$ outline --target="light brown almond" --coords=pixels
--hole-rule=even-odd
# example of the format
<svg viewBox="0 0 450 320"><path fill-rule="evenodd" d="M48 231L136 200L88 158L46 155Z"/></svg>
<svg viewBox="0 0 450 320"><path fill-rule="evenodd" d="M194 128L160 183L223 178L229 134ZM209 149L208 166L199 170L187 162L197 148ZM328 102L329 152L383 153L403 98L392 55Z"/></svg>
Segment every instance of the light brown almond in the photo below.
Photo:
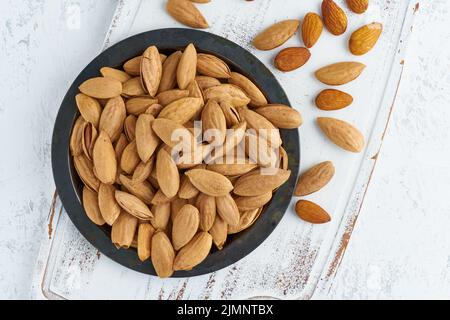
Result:
<svg viewBox="0 0 450 320"><path fill-rule="evenodd" d="M173 221L172 232L172 242L175 250L179 250L189 242L193 238L196 233L198 229L199 223L199 212L197 208L189 204L185 204L180 210Z"/></svg>
<svg viewBox="0 0 450 320"><path fill-rule="evenodd" d="M213 241L216 247L220 250L222 250L227 238L228 230L228 226L226 222L219 216L216 216L213 225L209 231L213 239Z"/></svg>
<svg viewBox="0 0 450 320"><path fill-rule="evenodd" d="M137 151L137 145L135 140L134 140L128 144L125 148L122 154L122 156L120 162L120 166L122 170L128 174L132 174L137 166L140 162L141 161L139 155Z"/></svg>
<svg viewBox="0 0 450 320"><path fill-rule="evenodd" d="M145 203L137 197L132 194L117 190L115 192L115 198L117 202L125 211L139 219L147 221L153 218L153 214Z"/></svg>
<svg viewBox="0 0 450 320"><path fill-rule="evenodd" d="M347 107L354 101L351 95L339 90L331 89L325 89L319 93L315 100L315 103L318 108L322 110L338 110Z"/></svg>
<svg viewBox="0 0 450 320"><path fill-rule="evenodd" d="M180 210L184 205L189 204L188 200L186 199L182 199L178 197L176 197L170 202L171 212L171 221L173 222L175 219Z"/></svg>
<svg viewBox="0 0 450 320"><path fill-rule="evenodd" d="M98 179L94 174L93 169L93 165L91 161L83 154L74 157L74 166L80 178L86 186L92 190L97 191L98 191L100 183Z"/></svg>
<svg viewBox="0 0 450 320"><path fill-rule="evenodd" d="M99 180L103 183L108 184L113 184L115 181L117 170L117 162L115 152L110 139L108 135L105 131L101 131L95 143L93 150L93 157L94 171Z"/></svg>
<svg viewBox="0 0 450 320"><path fill-rule="evenodd" d="M184 173L187 175L194 186L203 193L208 195L217 197L227 195L233 188L233 186L229 180L224 176L218 173L211 171L203 169L193 169Z"/></svg>
<svg viewBox="0 0 450 320"><path fill-rule="evenodd" d="M221 108L217 102L213 100L210 100L203 109L201 114L202 128L204 136L204 140L217 146L221 145L224 143L226 136L226 120Z"/></svg>
<svg viewBox="0 0 450 320"><path fill-rule="evenodd" d="M374 47L378 40L382 32L383 27L381 23L374 22L360 28L354 32L352 34L349 41L349 48L351 53L355 55L362 55L368 52Z"/></svg>
<svg viewBox="0 0 450 320"><path fill-rule="evenodd" d="M123 70L124 68L125 72L132 76L140 76L140 68L142 56L138 56L129 60L123 65Z"/></svg>
<svg viewBox="0 0 450 320"><path fill-rule="evenodd" d="M272 196L272 191L267 192L261 195L245 197L236 197L235 200L237 206L240 212L241 211L247 211L255 209L262 207L268 203L271 200Z"/></svg>
<svg viewBox="0 0 450 320"><path fill-rule="evenodd" d="M125 104L122 97L118 96L109 100L102 112L99 123L99 131L105 131L109 136L112 142L115 142L119 137L122 131L124 122L126 117L126 111Z"/></svg>
<svg viewBox="0 0 450 320"><path fill-rule="evenodd" d="M159 205L167 203L172 201L174 197L169 198L159 189L155 194L154 198L153 198L151 203L154 205Z"/></svg>
<svg viewBox="0 0 450 320"><path fill-rule="evenodd" d="M201 107L203 107L205 103L203 93L195 79L188 85L187 89L189 93L189 97L197 98L201 99ZM196 119L197 119L201 112L201 109L199 109L193 118Z"/></svg>
<svg viewBox="0 0 450 320"><path fill-rule="evenodd" d="M212 77L204 76L196 76L195 79L201 89L201 90L205 90L210 87L216 86L221 84L221 82L217 79Z"/></svg>
<svg viewBox="0 0 450 320"><path fill-rule="evenodd" d="M286 129L292 129L297 128L301 126L303 122L301 115L298 111L288 106L279 104L266 105L268 106L255 109L255 112L263 116L267 119L276 127Z"/></svg>
<svg viewBox="0 0 450 320"><path fill-rule="evenodd" d="M369 4L369 0L346 0L348 6L350 10L358 14L361 14L365 12L368 8Z"/></svg>
<svg viewBox="0 0 450 320"><path fill-rule="evenodd" d="M205 232L199 232L191 241L178 252L175 258L173 266L175 270L190 270L194 267L201 263L207 256L211 250L212 242L212 237L209 233Z"/></svg>
<svg viewBox="0 0 450 320"><path fill-rule="evenodd" d="M156 118L159 114L160 112L163 108L163 106L159 104L153 104L146 109L145 113L148 114L149 114Z"/></svg>
<svg viewBox="0 0 450 320"><path fill-rule="evenodd" d="M127 116L124 122L124 127L123 129L128 141L131 141L135 139L136 122L137 120L136 116L135 116L131 114Z"/></svg>
<svg viewBox="0 0 450 320"><path fill-rule="evenodd" d="M239 176L245 174L249 172L257 167L257 165L253 163L249 163L243 159L239 159L234 163L218 163L208 164L207 169L221 174L227 176Z"/></svg>
<svg viewBox="0 0 450 320"><path fill-rule="evenodd" d="M225 117L227 127L231 127L240 123L241 119L239 114L235 107L228 101L220 101L220 106Z"/></svg>
<svg viewBox="0 0 450 320"><path fill-rule="evenodd" d="M244 137L246 133L246 125L248 124L244 121L231 127L227 134L224 145L218 148L214 148L214 154L210 154L205 160L208 164L213 163L220 158L224 158L225 155L227 155L234 150L236 146L240 144Z"/></svg>
<svg viewBox="0 0 450 320"><path fill-rule="evenodd" d="M317 117L317 122L323 133L334 143L338 146L348 151L357 153L362 151L365 144L364 137L360 131L353 126L346 122L338 119L325 117Z"/></svg>
<svg viewBox="0 0 450 320"><path fill-rule="evenodd" d="M267 193L276 189L286 182L290 178L291 170L276 169L275 172L270 172L273 174L264 174L259 170L255 172L251 172L241 177L236 181L234 191L235 195L246 196L256 196L261 195Z"/></svg>
<svg viewBox="0 0 450 320"><path fill-rule="evenodd" d="M189 96L189 91L187 90L173 89L165 91L159 93L156 97L158 100L159 104L160 104L164 107L168 105L173 102Z"/></svg>
<svg viewBox="0 0 450 320"><path fill-rule="evenodd" d="M214 223L216 215L216 202L215 197L207 195L201 192L196 199L196 206L199 210L200 218L199 228L203 231L209 231Z"/></svg>
<svg viewBox="0 0 450 320"><path fill-rule="evenodd" d="M131 77L131 76L125 72L124 71L108 67L104 67L100 69L100 73L101 73L103 77L107 77L112 78L121 82L122 84L132 78Z"/></svg>
<svg viewBox="0 0 450 320"><path fill-rule="evenodd" d="M151 248L152 238L155 231L155 230L150 223L140 223L138 229L138 241L137 248L138 256L141 261L146 261L151 255Z"/></svg>
<svg viewBox="0 0 450 320"><path fill-rule="evenodd" d="M173 102L162 109L157 118L163 118L172 120L180 124L184 124L185 123L192 119L195 114L199 111L202 105L202 100L199 98L186 97Z"/></svg>
<svg viewBox="0 0 450 320"><path fill-rule="evenodd" d="M122 248L126 249L130 248L135 237L136 232L138 224L138 219L124 211L122 211L112 226L111 233L111 240L118 248Z"/></svg>
<svg viewBox="0 0 450 320"><path fill-rule="evenodd" d="M204 29L209 27L208 23L200 11L196 8L194 4L188 0L168 0L166 7L168 12L174 19L183 24L191 27L196 28Z"/></svg>
<svg viewBox="0 0 450 320"><path fill-rule="evenodd" d="M100 77L90 78L92 79L87 80L80 85L79 90L83 93L91 97L101 99L107 99L115 97L122 93L122 83L116 79Z"/></svg>
<svg viewBox="0 0 450 320"><path fill-rule="evenodd" d="M279 130L266 118L258 113L252 110L243 108L239 108L238 111L241 119L245 120L247 124L247 128L254 130L254 133L263 138L274 148L280 147L282 142ZM254 110L258 110L258 108Z"/></svg>
<svg viewBox="0 0 450 320"><path fill-rule="evenodd" d="M83 130L85 125L85 121L82 116L79 116L75 122L73 126L69 144L70 146L71 155L74 156L78 156L82 154L83 154L83 147L82 140Z"/></svg>
<svg viewBox="0 0 450 320"><path fill-rule="evenodd" d="M182 199L190 199L195 197L199 194L199 190L190 182L189 178L185 175L183 175L181 179L180 188L178 193L178 197Z"/></svg>
<svg viewBox="0 0 450 320"><path fill-rule="evenodd" d="M262 208L256 208L258 209L254 209L246 211L241 212L241 214L240 221L238 225L234 227L232 226L228 226L228 234L234 234L242 231L248 228L254 224L254 223L259 217L262 211Z"/></svg>
<svg viewBox="0 0 450 320"><path fill-rule="evenodd" d="M357 78L361 74L365 67L365 65L361 63L357 62L341 62L326 66L320 69L315 72L316 78L320 81L325 84L332 85L340 85L345 84Z"/></svg>
<svg viewBox="0 0 450 320"><path fill-rule="evenodd" d="M101 184L99 188L98 195L98 203L101 214L103 218L108 225L112 226L120 214L121 208L115 199L115 192L116 188L112 185L105 184Z"/></svg>
<svg viewBox="0 0 450 320"><path fill-rule="evenodd" d="M227 224L232 226L236 226L239 222L240 217L239 210L234 199L232 198L230 194L228 194L224 196L216 197L216 202L217 212L220 216Z"/></svg>
<svg viewBox="0 0 450 320"><path fill-rule="evenodd" d="M292 71L301 67L306 64L309 59L311 55L310 51L306 48L300 47L289 47L291 48L286 48L280 51L275 58L274 63L276 68L283 72L287 72Z"/></svg>
<svg viewBox="0 0 450 320"><path fill-rule="evenodd" d="M163 231L156 231L152 237L151 256L151 260L156 272L159 277L164 278L170 277L173 273L173 264L175 256L175 253L169 238L167 236Z"/></svg>
<svg viewBox="0 0 450 320"><path fill-rule="evenodd" d="M322 224L330 221L332 219L327 212L322 208L318 205L310 201L304 200L299 200L295 206L295 210L297 214L302 220L315 224Z"/></svg>
<svg viewBox="0 0 450 320"><path fill-rule="evenodd" d="M146 94L146 92L142 85L141 79L140 77L136 77L129 80L123 84L122 95L129 98L133 97L142 96Z"/></svg>
<svg viewBox="0 0 450 320"><path fill-rule="evenodd" d="M163 92L169 90L174 89L177 83L176 78L177 70L180 59L182 55L182 51L176 51L169 56L165 61L162 67L162 75L158 92Z"/></svg>
<svg viewBox="0 0 450 320"><path fill-rule="evenodd" d="M302 23L302 38L304 43L307 48L313 47L320 37L323 29L323 23L321 18L318 14L310 12L306 14Z"/></svg>
<svg viewBox="0 0 450 320"><path fill-rule="evenodd" d="M178 170L175 162L170 154L163 148L158 151L156 162L156 173L159 185L162 192L169 198L174 197L177 193L179 189L180 183L180 179Z"/></svg>
<svg viewBox="0 0 450 320"><path fill-rule="evenodd" d="M250 103L250 99L243 90L236 86L231 84L222 84L218 86L211 87L205 90L204 93L205 100L214 100L218 102L227 101L231 103L235 107L245 106Z"/></svg>
<svg viewBox="0 0 450 320"><path fill-rule="evenodd" d="M136 116L138 116L143 113L145 113L148 108L153 105L158 103L158 100L149 96L144 96L140 97L137 97L127 100L126 105L126 109L127 113L132 114Z"/></svg>
<svg viewBox="0 0 450 320"><path fill-rule="evenodd" d="M331 179L334 176L335 170L333 163L330 161L326 161L318 164L312 167L301 175L298 180L296 188L294 194L296 196L301 196L308 195L317 191L323 188Z"/></svg>
<svg viewBox="0 0 450 320"><path fill-rule="evenodd" d="M194 138L188 129L172 120L162 118L158 118L153 121L152 127L154 131L163 142L170 147L175 147L179 143L180 143L178 139L175 139L179 136L186 137L186 139L192 142Z"/></svg>
<svg viewBox="0 0 450 320"><path fill-rule="evenodd" d="M191 42L185 49L182 55L178 64L177 71L177 76L176 76L179 89L186 89L189 84L194 80L196 75L197 61L197 53L195 47Z"/></svg>
<svg viewBox="0 0 450 320"><path fill-rule="evenodd" d="M158 50L155 46L151 46L147 48L143 54L143 57L141 61L141 76L144 87L150 96L155 96L158 90L162 75L162 65Z"/></svg>
<svg viewBox="0 0 450 320"><path fill-rule="evenodd" d="M253 41L253 45L260 50L270 50L279 46L286 42L297 30L299 26L300 22L297 20L284 20L273 25L269 27L255 37Z"/></svg>
<svg viewBox="0 0 450 320"><path fill-rule="evenodd" d="M127 191L137 197L145 203L145 204L150 205L155 194L155 193L151 185L148 181L136 182L133 181L133 180L126 176L121 174L119 177L121 185L126 188Z"/></svg>
<svg viewBox="0 0 450 320"><path fill-rule="evenodd" d="M323 21L327 29L334 35L341 35L346 31L347 27L347 17L344 11L332 0L323 0L321 9L322 13Z"/></svg>
<svg viewBox="0 0 450 320"><path fill-rule="evenodd" d="M267 105L267 101L264 95L258 87L249 79L243 75L239 73L235 72L231 72L231 76L228 80L229 83L241 88L250 99L250 106L257 107Z"/></svg>
<svg viewBox="0 0 450 320"><path fill-rule="evenodd" d="M105 224L105 221L102 216L99 208L98 201L98 196L97 192L93 191L86 187L84 187L83 190L83 204L86 214L92 222L96 223L95 224L100 226Z"/></svg>
<svg viewBox="0 0 450 320"><path fill-rule="evenodd" d="M120 164L122 155L124 150L128 144L127 138L126 138L125 134L122 133L119 137L117 141L115 143L115 147L114 145L117 162L119 164Z"/></svg>
<svg viewBox="0 0 450 320"><path fill-rule="evenodd" d="M155 132L153 131L152 124L154 120L153 116L149 114L141 114L138 119L136 125L136 145L138 154L140 158L143 162L148 162L150 158L153 154L159 144L159 138Z"/></svg>
<svg viewBox="0 0 450 320"><path fill-rule="evenodd" d="M151 157L148 162L140 162L133 173L133 174L132 178L133 182L142 182L146 180L150 175L153 169L155 157Z"/></svg>
<svg viewBox="0 0 450 320"><path fill-rule="evenodd" d="M228 66L224 61L213 55L200 53L197 56L197 72L202 75L217 78L226 78L224 79L230 78L231 72Z"/></svg>
<svg viewBox="0 0 450 320"><path fill-rule="evenodd" d="M168 202L163 204L157 205L153 205L151 210L154 216L151 220L150 220L153 227L158 230L166 230L171 216L171 204L172 203Z"/></svg>
<svg viewBox="0 0 450 320"><path fill-rule="evenodd" d="M102 111L99 102L95 99L88 96L84 94L80 93L75 96L77 106L84 120L91 123L97 128L99 123L100 117Z"/></svg>

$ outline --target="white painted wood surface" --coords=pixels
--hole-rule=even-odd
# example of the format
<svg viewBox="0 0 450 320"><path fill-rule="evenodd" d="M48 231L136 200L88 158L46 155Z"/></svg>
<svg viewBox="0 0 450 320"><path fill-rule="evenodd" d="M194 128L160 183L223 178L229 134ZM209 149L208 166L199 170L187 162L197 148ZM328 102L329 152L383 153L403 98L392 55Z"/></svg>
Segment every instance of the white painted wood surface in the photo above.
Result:
<svg viewBox="0 0 450 320"><path fill-rule="evenodd" d="M403 45L408 39L414 9L408 2L398 1L386 7L380 2L373 2L370 11L364 16L350 15L349 30L354 30L361 25L373 21L382 21L385 27L384 36L374 51L359 60L369 65L359 80L343 87L355 96L355 104L350 108L337 112L319 112L312 104L315 94L324 87L312 77L313 72L321 66L338 61L355 60L346 49L347 37L336 38L325 32L313 51L313 57L308 64L298 71L284 74L271 67L285 89L293 106L303 112L306 121L303 127L302 163L305 168L320 160L317 155L323 152L334 162L338 172L332 183L322 192L319 203L333 213L333 222L324 226L315 226L299 221L291 207L280 225L267 241L250 255L232 266L212 274L188 279L175 279L163 280L139 274L121 267L100 254L83 239L63 213L59 221L50 247L47 261L43 260L42 289L47 298L79 299L84 298L148 298L152 299L213 298L249 298L257 296L268 296L278 298L311 298L322 273L333 275L335 270L334 263L341 256L335 257L332 246L347 230L348 222L356 217L374 162L373 157L378 151L402 68ZM249 42L260 29L281 19L300 17L310 11L315 11L320 2L309 2L294 14L288 14L286 8L295 9L298 1L285 1L286 7L280 8L276 2L267 0L249 4L236 0L219 7L219 3L212 3L205 7L204 12L211 24L210 31L235 41L245 47L271 66L272 52L256 52ZM133 2L120 2L105 44L111 44L131 35L147 30L179 25L169 17L159 2L142 0ZM319 133L314 123L314 118L321 113L336 116L356 124L368 139L367 151L360 155L349 154L335 147ZM298 36L289 41L285 46L301 45ZM329 286L325 278L319 286Z"/></svg>
<svg viewBox="0 0 450 320"><path fill-rule="evenodd" d="M447 0L422 3L406 62L406 69L393 112L393 118L384 139L384 143L349 246L330 287L315 293L317 298L379 298L432 297L448 298L450 288L448 255L450 238L447 231L449 202L448 197L449 165L447 160L450 153L448 141L448 101L450 97L450 80L447 74L450 66L448 25L450 4ZM0 19L2 26L0 69L11 81L0 87L0 140L8 152L0 163L0 232L0 298L29 297L31 273L41 238L46 236L46 220L51 200L53 185L49 163L49 148L53 121L62 98L71 81L100 48L112 14L115 1L13 1L1 2ZM109 275L118 275L133 292L134 278L116 269L117 265L111 262L103 270L106 274L95 273L81 280L104 279ZM306 152L305 132L309 130L319 137L312 124L309 129L302 128L303 168L329 154L328 147L319 153ZM56 279L55 283L73 284L76 290L77 269L71 267L72 275ZM300 108L309 123L316 114L310 104ZM76 20L67 19L78 5L82 22L78 30ZM314 199L325 205L331 194L326 190ZM87 254L86 261L94 261L97 256ZM293 252L301 250L305 246L291 246ZM79 245L80 252L91 252L88 248ZM290 219L308 231L306 225ZM151 297L146 291L136 293ZM38 290L40 285L35 282L33 288ZM310 100L314 93L303 100ZM55 217L59 216L58 205Z"/></svg>

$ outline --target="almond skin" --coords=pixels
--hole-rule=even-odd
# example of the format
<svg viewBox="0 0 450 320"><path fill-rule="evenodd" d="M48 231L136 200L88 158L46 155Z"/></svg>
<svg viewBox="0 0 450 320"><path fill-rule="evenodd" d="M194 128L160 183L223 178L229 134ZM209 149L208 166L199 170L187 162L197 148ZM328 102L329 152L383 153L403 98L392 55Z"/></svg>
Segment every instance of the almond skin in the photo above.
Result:
<svg viewBox="0 0 450 320"><path fill-rule="evenodd" d="M357 78L361 74L365 67L365 65L361 63L357 62L341 62L333 64L324 67L316 71L315 74L316 78L323 83L329 85L340 85L345 84Z"/></svg>
<svg viewBox="0 0 450 320"><path fill-rule="evenodd" d="M330 161L325 161L314 166L305 172L299 177L296 188L294 194L296 196L303 196L308 195L317 191L323 188L332 178L334 176L335 170L333 163Z"/></svg>
<svg viewBox="0 0 450 320"><path fill-rule="evenodd" d="M321 18L318 14L310 12L305 15L302 25L302 38L304 43L307 48L313 47L320 37L323 30L323 23Z"/></svg>
<svg viewBox="0 0 450 320"><path fill-rule="evenodd" d="M315 224L322 224L330 221L332 219L327 212L322 208L318 205L310 201L304 200L299 200L295 206L295 210L297 214L302 220Z"/></svg>
<svg viewBox="0 0 450 320"><path fill-rule="evenodd" d="M315 101L317 108L328 111L331 110L338 110L346 107L350 105L353 101L353 99L351 95L339 90L331 89L326 89L321 91L317 97Z"/></svg>
<svg viewBox="0 0 450 320"><path fill-rule="evenodd" d="M357 55L363 55L369 51L374 47L378 40L382 32L383 27L381 23L374 22L364 26L353 32L350 38L349 43L349 48L352 54Z"/></svg>
<svg viewBox="0 0 450 320"><path fill-rule="evenodd" d="M334 143L343 149L348 151L357 153L362 151L364 147L364 137L358 129L346 122L338 119L325 117L320 117L316 119L319 126L325 135Z"/></svg>
<svg viewBox="0 0 450 320"><path fill-rule="evenodd" d="M347 27L347 17L344 11L332 0L323 0L322 5L322 13L323 21L327 29L334 35L341 35L346 31Z"/></svg>
<svg viewBox="0 0 450 320"><path fill-rule="evenodd" d="M297 30L299 26L300 22L297 20L284 20L273 25L269 27L256 36L253 41L253 45L260 50L270 50L279 46L286 42Z"/></svg>
<svg viewBox="0 0 450 320"><path fill-rule="evenodd" d="M280 51L276 57L274 62L276 67L280 70L285 72L292 71L299 68L305 64L309 59L311 55L307 48L299 47L292 47L290 48L286 48Z"/></svg>
<svg viewBox="0 0 450 320"><path fill-rule="evenodd" d="M348 8L355 13L360 14L364 13L368 8L369 4L369 0L346 0Z"/></svg>
<svg viewBox="0 0 450 320"><path fill-rule="evenodd" d="M169 238L167 236L163 231L158 231L154 233L152 238L151 253L151 260L156 272L159 277L164 278L170 277L173 273L173 264L175 256L175 253Z"/></svg>
<svg viewBox="0 0 450 320"><path fill-rule="evenodd" d="M191 1L185 0L168 0L166 8L168 12L173 18L181 23L191 27L196 28L204 29L209 27L208 23L200 11L196 7Z"/></svg>

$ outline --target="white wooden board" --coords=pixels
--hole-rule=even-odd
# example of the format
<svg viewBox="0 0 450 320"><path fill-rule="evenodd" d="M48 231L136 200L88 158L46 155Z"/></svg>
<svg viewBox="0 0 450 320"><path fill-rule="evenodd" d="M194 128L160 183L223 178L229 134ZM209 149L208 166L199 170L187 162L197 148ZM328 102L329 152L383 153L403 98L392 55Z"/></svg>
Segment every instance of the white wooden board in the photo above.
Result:
<svg viewBox="0 0 450 320"><path fill-rule="evenodd" d="M336 38L325 31L318 43L312 50L312 57L306 66L292 73L281 73L272 67L273 56L279 51L261 52L251 47L250 41L257 32L276 21L288 18L300 18L309 11L320 12L320 0L301 2L297 0L284 0L282 7L277 0L262 0L251 2L236 0L216 0L201 7L211 26L209 31L234 41L253 53L269 66L284 88L293 106L303 114L304 124L300 130L301 140L301 171L320 161L332 160L336 168L336 175L328 186L316 194L306 197L322 205L333 217L331 224L313 226L299 220L292 208L295 198L280 224L269 238L251 254L232 266L211 274L187 279L160 279L129 270L103 256L82 237L71 223L56 196L49 217L49 239L43 242L33 285L34 298L65 299L231 299L262 297L309 299L316 293L325 292L329 289L349 240L367 189L395 98L403 67L402 58L412 26L416 3L400 0L387 2L380 0L372 1L369 11L363 15L355 15L346 10L350 19L347 34ZM164 1L148 0L120 1L105 43L106 47L131 35L149 30L168 27L181 27L164 11ZM339 88L353 95L354 104L343 110L328 112L318 110L313 103L316 94L326 87L313 78L313 72L324 65L345 60L357 60L366 64L367 68L358 80ZM367 140L367 149L361 154L351 154L338 149L321 134L314 121L317 116L330 116L342 119L354 124L362 131ZM365 56L356 58L348 53L346 46L350 33L362 24L377 21L384 23L384 32L375 49ZM303 45L297 34L282 47Z"/></svg>

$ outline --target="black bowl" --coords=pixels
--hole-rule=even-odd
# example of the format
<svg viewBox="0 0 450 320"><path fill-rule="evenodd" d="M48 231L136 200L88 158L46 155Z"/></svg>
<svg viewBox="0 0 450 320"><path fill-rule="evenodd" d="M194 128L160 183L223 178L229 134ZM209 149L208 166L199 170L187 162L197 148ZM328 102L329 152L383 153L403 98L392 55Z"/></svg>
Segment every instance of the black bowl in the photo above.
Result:
<svg viewBox="0 0 450 320"><path fill-rule="evenodd" d="M156 45L162 53L168 54L176 50L182 49L192 42L199 52L213 53L227 62L232 69L246 75L256 83L265 94L269 102L290 105L284 91L272 73L253 55L238 45L226 39L210 33L189 29L171 28L145 32L126 39L109 48L93 60L79 75L69 89L61 105L54 128L52 144L52 164L55 183L62 202L70 218L82 235L101 252L113 260L131 269L148 274L157 275L150 261L140 262L134 249L126 249L117 250L111 242L109 227L100 227L91 222L85 213L81 202L82 184L74 168L69 150L69 143L72 127L78 115L75 99L80 84L90 78L99 76L99 69L104 66L119 67L126 61L140 54L150 45ZM230 236L224 249L220 251L214 251L199 265L192 270L175 272L173 277L188 277L210 273L228 266L240 260L260 245L271 233L280 221L289 205L298 173L299 159L299 139L298 130L281 130L281 134L289 160L289 168L292 172L289 181L276 191L272 200L252 227L238 234Z"/></svg>

